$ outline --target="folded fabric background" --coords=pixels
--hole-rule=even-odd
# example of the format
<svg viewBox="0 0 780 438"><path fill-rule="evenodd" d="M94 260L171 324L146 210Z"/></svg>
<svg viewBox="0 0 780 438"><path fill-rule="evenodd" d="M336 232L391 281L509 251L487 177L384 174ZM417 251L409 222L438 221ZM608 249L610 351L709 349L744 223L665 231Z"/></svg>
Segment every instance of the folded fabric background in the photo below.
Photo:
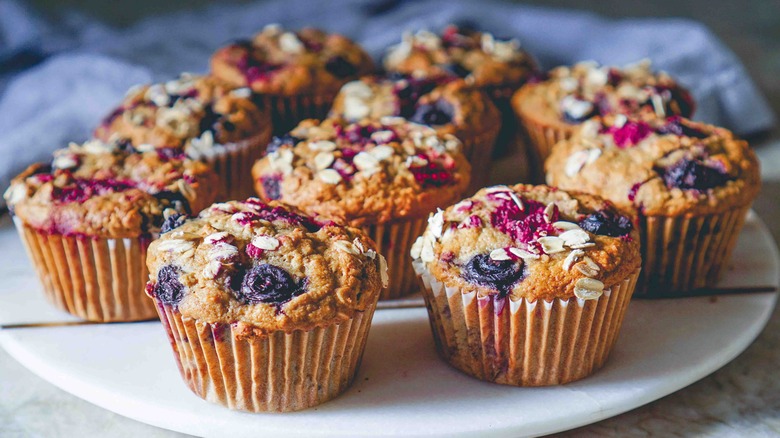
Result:
<svg viewBox="0 0 780 438"><path fill-rule="evenodd" d="M55 23L42 19L16 1L0 0L0 191L6 187L13 176L31 162L48 159L51 150L88 138L93 128L133 84L171 78L183 71L207 72L209 53L232 39L251 36L266 24L276 22L289 27L315 26L346 34L363 44L377 58L386 46L398 42L403 31L425 28L438 29L451 22L470 22L501 37L515 37L536 57L544 68L591 59L618 66L645 58L652 58L655 68L670 72L692 91L698 102L696 119L720 125L745 135L771 129L776 118L737 57L702 24L685 19L635 19L611 20L587 13L548 9L491 1L471 2L467 0L427 1L385 1L368 4L354 0L315 2L300 0L274 0L257 4L215 5L202 10L154 17L124 29L113 28L95 20L72 14Z"/></svg>

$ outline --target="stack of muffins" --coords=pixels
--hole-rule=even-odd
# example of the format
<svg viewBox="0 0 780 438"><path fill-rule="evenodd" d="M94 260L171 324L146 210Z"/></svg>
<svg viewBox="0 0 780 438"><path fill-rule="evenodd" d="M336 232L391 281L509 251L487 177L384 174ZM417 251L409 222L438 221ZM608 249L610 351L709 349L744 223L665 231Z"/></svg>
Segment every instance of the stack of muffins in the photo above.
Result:
<svg viewBox="0 0 780 438"><path fill-rule="evenodd" d="M235 409L257 412L299 410L320 404L344 392L355 378L377 303L422 291L439 355L455 368L485 381L520 386L564 384L590 375L607 361L634 291L653 298L714 286L723 272L747 212L760 187L757 158L747 144L724 129L689 120L695 107L689 93L668 75L653 72L646 61L620 69L586 62L541 73L516 40L500 40L488 33L448 25L440 35L420 30L389 49L378 74L365 50L347 38L315 29L291 31L269 24L251 40L234 42L213 53L210 73L132 89L95 130L95 139L56 151L49 163L34 164L13 180L4 197L50 301L69 313L96 322L162 319L184 381L199 397ZM550 185L489 186L491 157L512 145L527 146L516 166L530 162ZM527 175L516 173L514 182L527 182Z"/></svg>

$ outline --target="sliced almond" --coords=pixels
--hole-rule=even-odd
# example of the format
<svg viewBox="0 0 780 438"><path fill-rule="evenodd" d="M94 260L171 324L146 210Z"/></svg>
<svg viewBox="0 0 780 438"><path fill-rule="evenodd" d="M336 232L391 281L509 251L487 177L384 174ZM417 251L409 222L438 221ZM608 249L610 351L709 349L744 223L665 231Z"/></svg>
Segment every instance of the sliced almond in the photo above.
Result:
<svg viewBox="0 0 780 438"><path fill-rule="evenodd" d="M258 235L253 237L251 241L252 245L260 249L265 250L276 250L280 245L279 240L274 237L265 235Z"/></svg>
<svg viewBox="0 0 780 438"><path fill-rule="evenodd" d="M575 284L574 293L577 298L585 300L591 300L598 299L603 294L604 286L603 282L590 278L580 278Z"/></svg>
<svg viewBox="0 0 780 438"><path fill-rule="evenodd" d="M437 209L437 212L429 217L428 220L429 228L431 232L436 239L441 239L443 233L444 221L443 212L441 209Z"/></svg>
<svg viewBox="0 0 780 438"><path fill-rule="evenodd" d="M599 266L590 258L586 256L582 258L582 262L577 264L576 267L582 274L588 277L593 277L597 276L600 270Z"/></svg>
<svg viewBox="0 0 780 438"><path fill-rule="evenodd" d="M331 184L337 184L342 181L342 177L336 170L332 169L324 169L317 173L319 179L326 183Z"/></svg>
<svg viewBox="0 0 780 438"><path fill-rule="evenodd" d="M497 248L499 249L495 249L490 252L489 256L491 260L500 261L511 260L511 258L507 251L503 248Z"/></svg>
<svg viewBox="0 0 780 438"><path fill-rule="evenodd" d="M573 229L561 233L558 237L564 241L564 245L569 246L574 245L578 245L586 243L590 241L590 237L588 233L581 229Z"/></svg>
<svg viewBox="0 0 780 438"><path fill-rule="evenodd" d="M563 269L567 271L571 269L572 265L578 261L580 257L584 255L584 251L576 249L568 253L563 262Z"/></svg>
<svg viewBox="0 0 780 438"><path fill-rule="evenodd" d="M572 230L576 230L581 229L579 225L575 223L566 221L557 221L552 224L555 228L566 231Z"/></svg>
<svg viewBox="0 0 780 438"><path fill-rule="evenodd" d="M313 151L332 151L336 150L337 146L334 142L327 140L321 140L317 141L313 141L308 143L309 149Z"/></svg>
<svg viewBox="0 0 780 438"><path fill-rule="evenodd" d="M316 170L322 170L328 168L333 163L335 159L335 155L331 152L319 152L314 158L314 163Z"/></svg>
<svg viewBox="0 0 780 438"><path fill-rule="evenodd" d="M542 247L543 251L547 254L553 254L558 253L564 251L564 240L556 236L546 236L538 239L538 241Z"/></svg>
<svg viewBox="0 0 780 438"><path fill-rule="evenodd" d="M523 249L511 247L507 249L511 254L524 260L532 260L539 259L540 255L528 251Z"/></svg>

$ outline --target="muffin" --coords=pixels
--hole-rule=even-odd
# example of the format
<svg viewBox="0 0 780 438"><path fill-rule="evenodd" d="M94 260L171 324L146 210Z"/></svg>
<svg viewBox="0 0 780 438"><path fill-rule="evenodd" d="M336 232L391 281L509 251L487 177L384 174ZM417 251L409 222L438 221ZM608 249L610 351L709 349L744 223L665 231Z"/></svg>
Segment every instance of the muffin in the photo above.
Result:
<svg viewBox="0 0 780 438"><path fill-rule="evenodd" d="M216 175L204 164L196 161L175 159L156 152L136 153L122 149L120 145L92 140L80 145L72 144L67 148L56 151L52 162L33 164L11 181L11 185L4 195L26 249L35 266L48 299L57 307L83 319L100 322L127 321L150 319L156 316L155 308L144 295L144 285L148 277L145 262L148 244L159 232L172 224L180 214L197 212L215 200Z"/></svg>
<svg viewBox="0 0 780 438"><path fill-rule="evenodd" d="M452 366L473 377L490 382L519 386L537 386L563 384L586 377L604 364L616 340L640 271L639 235L630 217L597 196L574 192L566 192L545 186L516 185L484 188L475 195L432 215L424 234L417 239L411 251L414 267L423 284L423 292L438 352Z"/></svg>
<svg viewBox="0 0 780 438"><path fill-rule="evenodd" d="M530 55L521 49L518 41L514 39L506 40L498 39L488 32L482 32L466 27L451 25L444 28L440 36L424 29L414 34L408 33L404 35L401 43L391 47L384 57L383 66L389 72L397 72L407 74L417 78L443 77L462 78L470 85L485 91L494 101L502 116L502 127L496 147L496 155L506 154L513 146L522 147L518 137L510 102L511 97L514 92L536 74L537 68L536 63Z"/></svg>
<svg viewBox="0 0 780 438"><path fill-rule="evenodd" d="M344 36L312 28L305 28L295 32L283 30L279 25L273 24L267 26L251 40L237 41L216 51L211 59L212 74L238 87L248 87L256 93L256 99L271 112L276 133L280 134L289 131L299 122L308 118L324 118L341 86L373 71L374 65L370 57L360 46Z"/></svg>
<svg viewBox="0 0 780 438"><path fill-rule="evenodd" d="M343 118L354 123L365 118L378 119L387 116L401 116L413 122L433 127L440 134L452 134L463 143L463 151L472 167L472 177L468 192L472 193L486 184L490 169L490 159L501 122L497 108L483 91L469 86L462 80L424 78L420 79L405 75L395 74L388 77L366 77L343 86L335 101L329 116Z"/></svg>
<svg viewBox="0 0 780 438"><path fill-rule="evenodd" d="M240 199L252 195L252 184L250 177L252 163L261 156L263 149L271 139L272 131L270 116L259 109L251 99L251 91L247 88L236 89L213 77L182 74L180 78L161 84L140 86L130 90L123 102L106 117L95 131L95 136L104 141L125 141L141 152L156 150L165 155L178 158L184 157L205 162L218 174L220 182L219 198Z"/></svg>
<svg viewBox="0 0 780 438"><path fill-rule="evenodd" d="M449 134L439 135L433 128L412 123L398 117L384 117L379 120L367 120L351 123L338 119L327 119L321 123L313 120L304 121L286 136L277 138L269 147L267 155L255 164L253 171L257 192L264 200L278 200L296 207L308 214L362 228L377 243L378 251L387 257L391 281L388 289L383 292L382 299L395 298L414 291L415 276L407 256L414 239L424 228L429 213L460 198L469 183L470 166L461 152L460 142Z"/></svg>
<svg viewBox="0 0 780 438"><path fill-rule="evenodd" d="M601 196L624 208L635 208L638 212L642 240L644 285L650 287L643 294L649 296L714 286L725 268L747 213L760 188L759 166L756 156L746 142L738 139L728 130L674 116L666 119L653 118L643 121L618 115L594 119L582 125L581 130L571 138L556 145L546 163L547 182L566 190L575 188Z"/></svg>
<svg viewBox="0 0 780 438"><path fill-rule="evenodd" d="M550 153L552 146L559 141L570 137L581 123L595 115L620 114L643 117L652 116L663 118L676 115L690 117L695 109L691 95L665 72L653 73L649 59L638 63L620 68L600 65L594 61L582 62L570 67L558 67L550 71L546 79L527 84L513 96L512 105L519 121L527 131L541 164Z"/></svg>
<svg viewBox="0 0 780 438"><path fill-rule="evenodd" d="M321 223L279 203L264 204L255 197L246 200L214 204L196 218L187 220L151 244L147 264L151 275L146 290L155 303L172 347L182 377L193 392L208 401L234 409L255 412L279 412L300 410L328 401L345 391L354 379L360 363L371 321L383 283L387 282L386 264L370 239L357 229L340 226L332 222Z"/></svg>

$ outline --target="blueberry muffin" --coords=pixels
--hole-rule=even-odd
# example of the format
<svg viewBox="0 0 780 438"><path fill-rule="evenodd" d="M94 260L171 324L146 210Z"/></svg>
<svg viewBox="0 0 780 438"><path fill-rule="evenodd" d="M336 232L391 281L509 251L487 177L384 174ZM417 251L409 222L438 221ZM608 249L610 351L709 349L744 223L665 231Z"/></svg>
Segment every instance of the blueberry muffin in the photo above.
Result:
<svg viewBox="0 0 780 438"><path fill-rule="evenodd" d="M528 53L520 48L520 43L514 39L500 39L487 32L481 32L465 26L449 25L438 35L426 30L404 34L402 41L388 50L384 58L383 65L388 72L397 72L420 78L462 78L470 85L485 91L494 101L502 116L502 126L495 152L502 154L510 150L512 143L517 143L515 124L510 102L513 93L536 74L537 68L535 61Z"/></svg>
<svg viewBox="0 0 780 438"><path fill-rule="evenodd" d="M345 391L352 382L359 366L372 317L383 285L387 283L386 263L369 238L359 230L316 220L276 202L266 204L255 198L214 204L196 218L183 220L150 245L148 260L150 279L146 290L155 303L170 340L182 377L193 392L204 399L234 409L256 412L270 411L277 412L300 410L328 401Z"/></svg>
<svg viewBox="0 0 780 438"><path fill-rule="evenodd" d="M144 285L148 276L145 265L146 252L150 241L178 215L198 211L214 201L216 177L206 165L196 161L174 159L156 152L136 153L122 149L120 145L92 140L81 145L75 144L55 152L52 162L33 164L13 180L4 196L27 251L35 266L48 299L57 307L83 319L102 322L140 320L154 318L156 314L154 307L144 296Z"/></svg>
<svg viewBox="0 0 780 438"><path fill-rule="evenodd" d="M360 46L344 36L312 28L305 28L298 31L288 31L273 23L267 26L251 40L237 41L218 50L211 58L211 70L214 75L238 87L248 87L256 93L256 97L272 114L276 133L286 132L306 118L324 118L341 86L373 71L374 65L370 57Z"/></svg>
<svg viewBox="0 0 780 438"><path fill-rule="evenodd" d="M129 143L135 150L143 152L155 150L164 155L179 158L185 157L207 163L218 175L221 183L220 198L244 198L252 194L251 164L261 156L263 148L270 141L272 130L270 116L258 108L251 98L251 91L247 88L234 88L214 77L183 74L178 78L162 84L145 85L131 89L122 103L105 118L95 132L96 137L105 141L123 141Z"/></svg>
<svg viewBox="0 0 780 438"><path fill-rule="evenodd" d="M469 183L470 166L461 152L460 141L449 135L439 135L433 128L412 123L398 117L385 117L378 120L363 120L354 124L338 119L327 119L321 123L313 120L304 121L286 136L276 138L268 148L268 154L254 165L253 172L258 194L265 200L278 200L298 208L308 214L363 228L377 243L380 252L388 258L391 283L381 298L394 298L414 291L414 273L406 255L415 237L422 231L429 213L460 198Z"/></svg>
<svg viewBox="0 0 780 438"><path fill-rule="evenodd" d="M388 77L367 77L345 84L336 98L330 116L343 118L351 122L356 122L365 118L378 119L387 116L399 116L416 123L431 126L440 134L450 134L462 141L464 153L472 166L472 179L468 191L472 192L485 185L490 171L490 159L501 122L497 108L483 91L469 86L462 80L424 78L420 79L400 74L395 74Z"/></svg>
<svg viewBox="0 0 780 438"><path fill-rule="evenodd" d="M594 116L612 114L623 114L631 116L664 118L675 115L689 117L693 114L694 104L691 95L671 77L663 72L653 72L649 60L620 68L600 65L593 61L579 63L571 67L561 66L550 71L546 79L527 84L513 96L512 104L519 121L525 127L542 162L548 156L553 145L560 140L570 137L581 123Z"/></svg>
<svg viewBox="0 0 780 438"><path fill-rule="evenodd" d="M618 115L594 119L583 124L580 131L571 138L556 145L546 163L547 182L563 189L583 190L603 197L624 208L636 208L640 220L644 263L643 271L649 295L713 286L723 272L747 213L760 188L759 165L756 156L746 142L738 139L728 130L674 116L666 119L656 118L645 120Z"/></svg>
<svg viewBox="0 0 780 438"><path fill-rule="evenodd" d="M469 375L485 381L518 386L534 386L562 384L586 377L604 364L616 339L639 274L640 264L639 236L630 217L599 197L576 192L566 192L546 186L515 185L484 188L474 196L433 214L423 235L417 239L411 251L414 268L420 277L438 352L452 366Z"/></svg>

